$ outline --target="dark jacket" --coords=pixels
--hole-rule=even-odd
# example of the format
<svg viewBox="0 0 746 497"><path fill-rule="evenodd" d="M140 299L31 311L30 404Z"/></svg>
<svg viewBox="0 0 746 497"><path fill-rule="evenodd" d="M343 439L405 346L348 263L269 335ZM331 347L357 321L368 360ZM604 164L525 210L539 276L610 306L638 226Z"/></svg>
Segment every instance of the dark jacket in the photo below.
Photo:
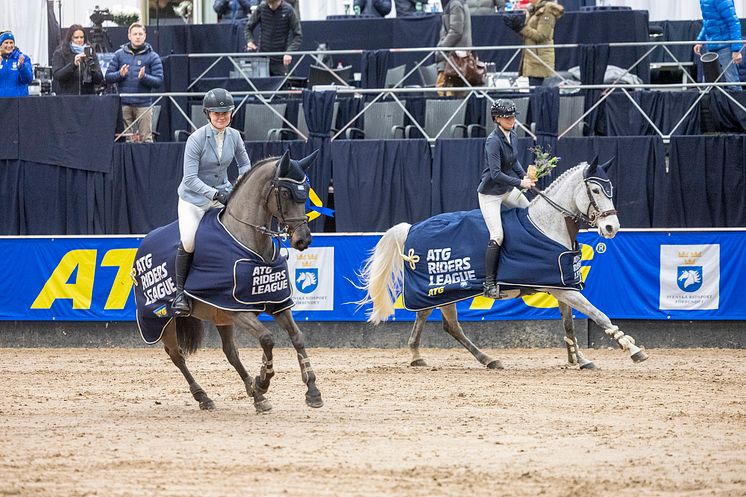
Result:
<svg viewBox="0 0 746 497"><path fill-rule="evenodd" d="M517 136L515 130L510 131L511 140L509 144L501 129L497 127L487 138L485 144L485 162L487 166L484 170L477 191L482 194L489 195L501 195L509 191L514 187L519 187L521 181L527 173L518 160L516 147Z"/></svg>
<svg viewBox="0 0 746 497"><path fill-rule="evenodd" d="M246 42L254 42L262 52L288 52L298 50L301 44L303 36L300 23L293 7L284 1L280 5L274 12L263 0L252 14L246 26L245 32ZM261 23L261 38L258 43L254 40L253 31Z"/></svg>
<svg viewBox="0 0 746 497"><path fill-rule="evenodd" d="M412 15L416 13L416 4L418 0L395 0L396 14L397 17L401 17L409 15ZM423 10L425 9L425 5L428 3L427 0L422 0Z"/></svg>
<svg viewBox="0 0 746 497"><path fill-rule="evenodd" d="M28 96L28 84L33 80L33 71L30 57L24 54L25 59L23 65L19 67L18 60L23 53L16 47L14 51L7 55L3 55L0 64L0 97L5 97Z"/></svg>
<svg viewBox="0 0 746 497"><path fill-rule="evenodd" d="M362 15L366 15L380 17L384 17L390 13L392 7L391 0L354 0L353 5L359 7Z"/></svg>
<svg viewBox="0 0 746 497"><path fill-rule="evenodd" d="M234 21L247 18L250 14L252 6L258 5L258 0L214 0L213 7L214 11L219 15L219 22L224 23L234 22ZM235 5L231 3L235 1Z"/></svg>
<svg viewBox="0 0 746 497"><path fill-rule="evenodd" d="M700 4L703 20L703 25L701 30L696 39L699 41L716 41L741 40L741 28L740 21L736 13L733 0L700 0ZM739 52L743 46L739 43L730 44L730 45L719 43L707 43L707 50L712 51L717 51L729 46L732 52Z"/></svg>
<svg viewBox="0 0 746 497"><path fill-rule="evenodd" d="M69 44L65 44L58 47L53 54L52 64L52 68L54 79L57 82L59 93L67 95L75 95L94 94L97 86L104 82L103 74L96 56L82 59L79 66L74 65L74 60L76 55L70 48Z"/></svg>
<svg viewBox="0 0 746 497"><path fill-rule="evenodd" d="M118 93L149 93L154 89L160 88L163 82L163 71L161 59L147 42L135 52L129 42L116 51L108 68L105 77L107 84L118 84ZM151 102L150 97L122 97L121 104L131 106L149 106ZM124 64L129 64L129 71L124 78L120 76L119 70ZM142 79L137 78L141 67L145 67L145 73Z"/></svg>

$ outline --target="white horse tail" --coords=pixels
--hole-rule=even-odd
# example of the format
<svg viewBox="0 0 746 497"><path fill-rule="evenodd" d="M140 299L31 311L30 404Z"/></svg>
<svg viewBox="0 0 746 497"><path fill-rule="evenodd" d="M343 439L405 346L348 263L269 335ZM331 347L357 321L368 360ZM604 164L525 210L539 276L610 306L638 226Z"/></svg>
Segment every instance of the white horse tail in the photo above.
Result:
<svg viewBox="0 0 746 497"><path fill-rule="evenodd" d="M403 246L411 226L407 223L400 223L387 230L376 245L372 254L366 261L360 276L362 286L367 292L366 296L359 304L373 303L372 310L367 318L370 323L377 324L388 319L394 312L394 305L402 288L404 268L402 254Z"/></svg>

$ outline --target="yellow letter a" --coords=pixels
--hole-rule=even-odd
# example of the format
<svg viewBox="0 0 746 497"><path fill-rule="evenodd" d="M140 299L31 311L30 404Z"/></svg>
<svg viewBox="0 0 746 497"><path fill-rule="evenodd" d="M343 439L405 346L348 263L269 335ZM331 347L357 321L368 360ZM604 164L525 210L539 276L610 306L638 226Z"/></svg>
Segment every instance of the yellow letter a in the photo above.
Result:
<svg viewBox="0 0 746 497"><path fill-rule="evenodd" d="M83 249L69 251L62 259L31 306L32 309L50 309L56 299L73 299L73 309L90 309L92 299L93 287L96 264L96 249ZM78 272L74 283L66 283L77 267Z"/></svg>

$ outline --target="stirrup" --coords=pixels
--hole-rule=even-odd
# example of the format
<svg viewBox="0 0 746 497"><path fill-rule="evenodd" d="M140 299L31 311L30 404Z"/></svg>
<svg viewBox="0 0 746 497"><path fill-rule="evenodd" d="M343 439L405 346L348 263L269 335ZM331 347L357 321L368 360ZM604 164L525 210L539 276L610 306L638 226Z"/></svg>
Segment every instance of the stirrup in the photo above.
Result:
<svg viewBox="0 0 746 497"><path fill-rule="evenodd" d="M171 307L175 316L180 317L187 317L191 315L191 305L188 297L182 292L177 293L177 294L172 301Z"/></svg>
<svg viewBox="0 0 746 497"><path fill-rule="evenodd" d="M501 297L500 287L496 284L492 284L484 283L483 289L484 287L483 293L487 298L496 299L500 299Z"/></svg>

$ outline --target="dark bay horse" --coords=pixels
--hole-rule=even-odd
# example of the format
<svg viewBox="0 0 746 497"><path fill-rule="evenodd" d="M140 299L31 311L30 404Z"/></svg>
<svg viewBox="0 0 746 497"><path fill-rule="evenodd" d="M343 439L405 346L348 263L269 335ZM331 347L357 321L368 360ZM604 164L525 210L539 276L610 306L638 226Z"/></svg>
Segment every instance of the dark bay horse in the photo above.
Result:
<svg viewBox="0 0 746 497"><path fill-rule="evenodd" d="M315 159L316 153L299 161L291 161L287 152L282 158L271 158L259 162L238 181L228 202L220 216L220 221L236 240L266 260L272 260L275 250L273 237L288 234L292 248L302 251L310 246L312 239L305 211L305 200L297 198L293 191L297 186L288 177L305 178L305 172ZM240 312L224 310L195 299L191 317L171 319L165 328L161 338L166 352L187 380L191 392L201 409L213 410L216 406L201 386L197 383L186 365L186 356L198 349L202 341L202 321L210 321L215 324L220 336L224 353L243 381L247 394L253 398L257 412L266 412L273 408L265 396L274 373L273 364L274 340L269 330L258 319L259 312ZM288 334L297 354L302 380L308 388L305 397L308 406L318 408L324 404L316 384L316 377L305 349L303 334L294 320L290 309L283 309L272 316ZM234 328L245 329L258 340L263 352L260 373L253 379L242 364L234 340ZM279 226L279 232L272 229L274 220ZM308 181L301 180L308 192Z"/></svg>
<svg viewBox="0 0 746 497"><path fill-rule="evenodd" d="M563 173L543 192L539 192L526 209L533 225L550 239L570 250L575 246L577 222L582 221L596 228L600 236L613 239L620 227L612 199L612 186L604 169L595 162L591 164L583 163ZM396 300L403 287L404 263L415 264L416 260L402 253L411 228L408 223L401 223L386 231L362 269L361 282L367 293L362 303L373 303L368 322L376 324L386 320L394 313ZM569 364L585 369L592 369L596 367L580 350L575 336L572 315L572 307L579 310L599 325L611 339L615 340L621 349L627 351L634 363L647 359L647 353L636 345L633 338L619 330L604 313L591 304L581 292L572 288L544 288L539 285L520 285L516 288L508 283L504 298L515 298L539 292L547 292L557 298L565 332L565 342ZM444 330L472 353L479 362L491 369L502 369L501 363L483 352L465 335L458 321L455 303L439 306L442 313ZM429 308L418 312L408 343L412 356L411 366L426 366L420 354L420 339L426 320L433 311ZM458 242L443 240L443 247Z"/></svg>

